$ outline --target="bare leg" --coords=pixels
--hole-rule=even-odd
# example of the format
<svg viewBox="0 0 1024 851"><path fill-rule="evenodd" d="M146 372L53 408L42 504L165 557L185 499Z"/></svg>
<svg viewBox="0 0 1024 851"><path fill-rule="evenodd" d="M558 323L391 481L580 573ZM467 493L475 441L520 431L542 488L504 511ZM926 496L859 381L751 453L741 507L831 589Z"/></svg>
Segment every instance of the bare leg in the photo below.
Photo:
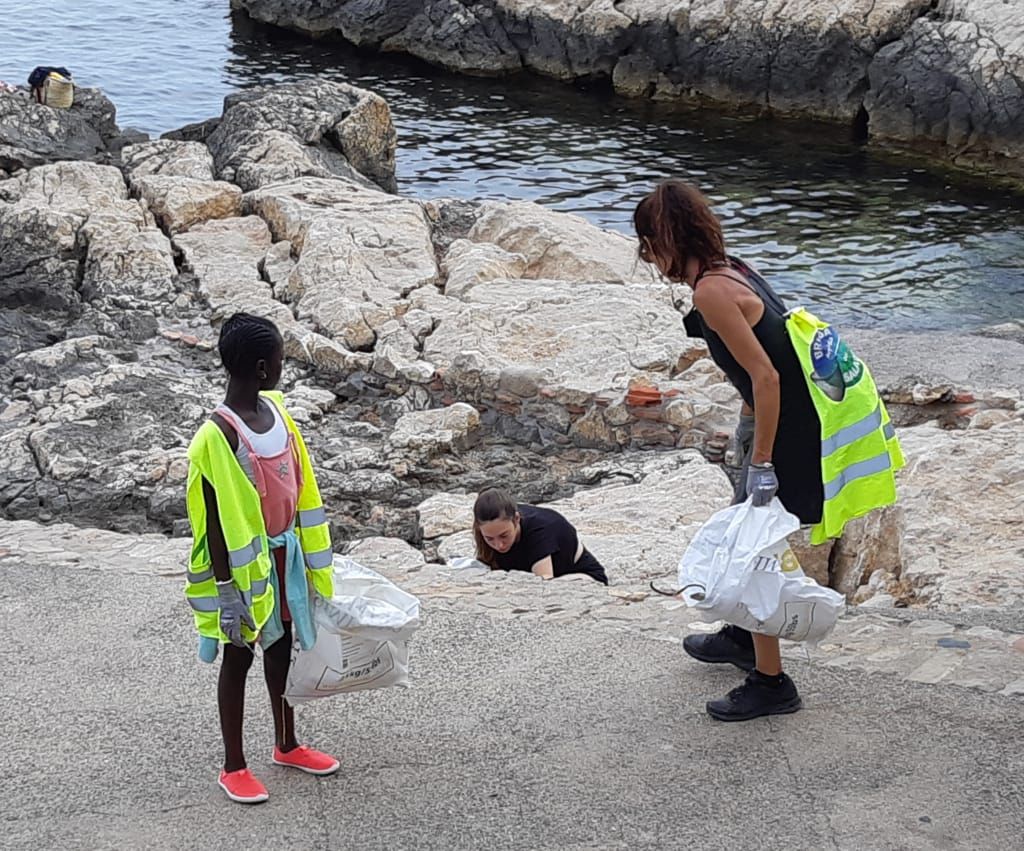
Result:
<svg viewBox="0 0 1024 851"><path fill-rule="evenodd" d="M763 674L770 676L777 676L782 673L782 665L779 638L772 636L753 634L756 665L756 670Z"/></svg>
<svg viewBox="0 0 1024 851"><path fill-rule="evenodd" d="M222 735L224 743L225 753L224 771L229 773L245 768L246 764L243 753L242 732L246 678L253 659L253 652L247 647L239 647L229 643L223 645L223 654L218 684L218 703Z"/></svg>
<svg viewBox="0 0 1024 851"><path fill-rule="evenodd" d="M284 697L290 663L292 644L291 621L284 621L285 635L264 651L264 674L271 702L275 729L275 743L282 752L293 750L298 744L295 736L294 709L287 702Z"/></svg>

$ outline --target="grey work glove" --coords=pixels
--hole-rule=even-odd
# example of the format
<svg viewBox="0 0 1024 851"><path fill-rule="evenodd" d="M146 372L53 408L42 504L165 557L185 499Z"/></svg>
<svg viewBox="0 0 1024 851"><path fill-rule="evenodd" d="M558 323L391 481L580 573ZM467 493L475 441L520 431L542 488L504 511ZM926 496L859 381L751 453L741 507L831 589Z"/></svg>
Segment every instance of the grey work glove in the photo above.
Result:
<svg viewBox="0 0 1024 851"><path fill-rule="evenodd" d="M775 496L777 492L779 484L773 465L769 463L760 465L751 464L748 469L746 485L747 496L752 498L752 506L759 507L768 505Z"/></svg>
<svg viewBox="0 0 1024 851"><path fill-rule="evenodd" d="M256 625L238 589L233 582L226 582L222 584L218 581L217 588L220 607L220 628L233 644L239 647L247 646L242 634L243 623L255 632Z"/></svg>

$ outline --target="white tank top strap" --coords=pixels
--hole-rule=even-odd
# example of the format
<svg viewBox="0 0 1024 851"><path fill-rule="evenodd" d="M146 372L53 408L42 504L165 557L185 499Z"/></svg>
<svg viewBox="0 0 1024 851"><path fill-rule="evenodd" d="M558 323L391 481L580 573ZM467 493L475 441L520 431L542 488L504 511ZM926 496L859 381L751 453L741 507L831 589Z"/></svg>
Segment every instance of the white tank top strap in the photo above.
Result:
<svg viewBox="0 0 1024 851"><path fill-rule="evenodd" d="M245 443L250 453L263 457L273 457L284 451L289 446L289 433L277 405L270 401L261 398L260 402L270 407L274 420L272 427L267 432L261 433L253 431L242 419L238 414L225 404L219 405L214 411L234 427L241 440Z"/></svg>

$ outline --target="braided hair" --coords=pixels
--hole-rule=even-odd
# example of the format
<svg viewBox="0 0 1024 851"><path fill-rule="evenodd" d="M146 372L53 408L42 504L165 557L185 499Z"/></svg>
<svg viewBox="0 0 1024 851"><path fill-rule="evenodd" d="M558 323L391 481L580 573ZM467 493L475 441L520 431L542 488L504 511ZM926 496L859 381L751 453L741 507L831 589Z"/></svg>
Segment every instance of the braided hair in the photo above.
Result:
<svg viewBox="0 0 1024 851"><path fill-rule="evenodd" d="M231 376L245 379L255 377L257 363L261 360L270 361L283 345L283 339L275 324L269 319L240 312L232 315L222 325L219 338L218 349L223 365Z"/></svg>

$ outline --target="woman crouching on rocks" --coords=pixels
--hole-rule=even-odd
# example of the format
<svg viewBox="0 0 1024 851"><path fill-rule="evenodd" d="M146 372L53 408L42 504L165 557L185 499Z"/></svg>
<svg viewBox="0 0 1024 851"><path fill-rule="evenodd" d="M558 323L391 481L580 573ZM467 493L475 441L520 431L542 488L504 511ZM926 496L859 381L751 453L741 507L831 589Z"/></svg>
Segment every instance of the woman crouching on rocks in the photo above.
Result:
<svg viewBox="0 0 1024 851"><path fill-rule="evenodd" d="M476 545L476 558L494 570L516 570L533 573L547 580L571 574L583 574L605 585L608 581L604 568L579 540L576 529L560 514L554 510L516 503L505 490L490 487L480 493L475 503L473 529Z"/></svg>

